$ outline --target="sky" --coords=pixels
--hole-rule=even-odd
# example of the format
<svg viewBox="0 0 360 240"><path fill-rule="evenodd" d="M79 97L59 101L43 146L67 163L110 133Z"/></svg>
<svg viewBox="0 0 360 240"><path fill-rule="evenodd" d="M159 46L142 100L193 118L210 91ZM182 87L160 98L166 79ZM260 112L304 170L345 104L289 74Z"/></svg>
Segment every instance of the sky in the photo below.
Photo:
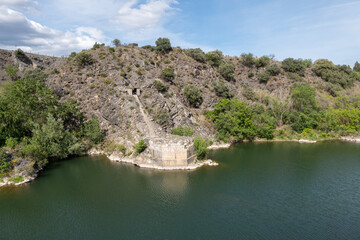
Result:
<svg viewBox="0 0 360 240"><path fill-rule="evenodd" d="M183 48L202 48L205 52L218 49L227 55L236 56L250 52L257 56L274 54L277 61L289 57L315 60L322 58L330 59L336 64L345 64L353 66L356 61L360 61L360 1L348 0L253 0L249 1L235 0L96 0L0 0L0 48L7 49L21 48L26 51L54 56L65 56L74 51L91 48L96 41L110 45L114 38L120 39L122 43L139 43L139 45L154 45L157 37L166 37L170 39L173 46L179 46Z"/></svg>

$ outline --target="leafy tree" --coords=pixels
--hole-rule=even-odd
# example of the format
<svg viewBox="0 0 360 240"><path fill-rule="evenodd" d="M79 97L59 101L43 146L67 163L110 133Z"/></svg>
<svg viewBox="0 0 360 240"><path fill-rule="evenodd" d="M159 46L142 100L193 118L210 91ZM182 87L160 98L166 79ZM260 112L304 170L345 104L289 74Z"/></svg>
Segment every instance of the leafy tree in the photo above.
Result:
<svg viewBox="0 0 360 240"><path fill-rule="evenodd" d="M266 56L263 56L259 58L260 59L255 60L255 65L257 68L266 67L268 64L269 66L270 60L270 58Z"/></svg>
<svg viewBox="0 0 360 240"><path fill-rule="evenodd" d="M216 50L214 51L213 51L206 53L206 59L209 65L216 67L219 67L223 59L223 53L221 51L217 50Z"/></svg>
<svg viewBox="0 0 360 240"><path fill-rule="evenodd" d="M231 98L235 95L232 93L231 93L227 85L222 81L213 81L212 84L214 88L215 92L218 97L227 98Z"/></svg>
<svg viewBox="0 0 360 240"><path fill-rule="evenodd" d="M200 90L192 85L186 85L184 89L184 94L186 99L190 105L190 106L194 107L198 107L202 104L203 100L202 95Z"/></svg>
<svg viewBox="0 0 360 240"><path fill-rule="evenodd" d="M168 66L168 67L162 70L162 72L161 77L165 80L169 82L170 82L175 79L175 75L174 70L172 67Z"/></svg>
<svg viewBox="0 0 360 240"><path fill-rule="evenodd" d="M269 81L270 77L270 73L267 71L263 71L259 73L258 72L257 78L258 76L258 80L261 82L259 83L267 83Z"/></svg>
<svg viewBox="0 0 360 240"><path fill-rule="evenodd" d="M209 140L205 139L203 139L199 136L194 139L194 147L196 151L195 153L197 157L197 159L202 160L206 158L208 152L207 148L213 143Z"/></svg>
<svg viewBox="0 0 360 240"><path fill-rule="evenodd" d="M222 62L219 67L219 73L223 76L225 80L231 81L235 79L234 78L235 67L233 63L229 61L225 61L227 62Z"/></svg>
<svg viewBox="0 0 360 240"><path fill-rule="evenodd" d="M119 39L115 38L112 42L115 47L117 47L121 45L121 41Z"/></svg>
<svg viewBox="0 0 360 240"><path fill-rule="evenodd" d="M17 74L18 70L19 70L17 66L9 65L7 65L4 70L5 70L5 72L12 80L16 80L17 78Z"/></svg>
<svg viewBox="0 0 360 240"><path fill-rule="evenodd" d="M227 141L232 140L237 141L241 141L245 139L253 140L256 134L255 127L252 121L253 114L252 109L248 107L246 103L237 99L224 99L215 105L215 109L206 113L207 117L214 122L217 133L217 139L220 140Z"/></svg>
<svg viewBox="0 0 360 240"><path fill-rule="evenodd" d="M279 66L275 64L270 64L272 65L268 65L266 68L266 71L272 76L276 76L280 74L281 70Z"/></svg>
<svg viewBox="0 0 360 240"><path fill-rule="evenodd" d="M3 149L0 148L0 177L7 173L8 172L12 169L13 165L11 161L11 157L7 154L6 153Z"/></svg>
<svg viewBox="0 0 360 240"><path fill-rule="evenodd" d="M79 67L84 67L88 65L90 65L94 63L94 59L92 58L92 54L89 52L85 50L82 51L76 55L75 60Z"/></svg>
<svg viewBox="0 0 360 240"><path fill-rule="evenodd" d="M245 54L247 53L243 53L242 55L241 53L242 61L243 65L249 67L253 67L254 63L255 65L255 60L253 54L251 53Z"/></svg>
<svg viewBox="0 0 360 240"><path fill-rule="evenodd" d="M315 99L316 95L315 89L307 85L301 84L302 85L295 84L291 89L291 98L293 102L292 107L299 112L308 113L317 108L316 97Z"/></svg>
<svg viewBox="0 0 360 240"><path fill-rule="evenodd" d="M147 147L147 146L144 140L142 138L138 143L133 146L134 149L136 154L137 155L143 152Z"/></svg>
<svg viewBox="0 0 360 240"><path fill-rule="evenodd" d="M172 49L170 41L168 38L158 38L156 42L156 44L155 51L159 54L164 54L168 53L173 50Z"/></svg>
<svg viewBox="0 0 360 240"><path fill-rule="evenodd" d="M300 59L286 58L288 59L284 59L282 63L282 66L285 71L288 72L296 73L303 76L304 75L306 70L306 66L303 61L304 60Z"/></svg>
<svg viewBox="0 0 360 240"><path fill-rule="evenodd" d="M360 73L360 63L358 61L354 64L353 71Z"/></svg>
<svg viewBox="0 0 360 240"><path fill-rule="evenodd" d="M195 60L199 62L204 63L206 62L206 57L204 52L199 48L194 48L196 49L190 49L186 50L186 54L191 57Z"/></svg>
<svg viewBox="0 0 360 240"><path fill-rule="evenodd" d="M86 140L87 139L92 145L94 145L101 143L104 139L105 135L105 133L100 127L99 122L96 116L92 116L92 117L89 121L85 123L83 127L82 134Z"/></svg>

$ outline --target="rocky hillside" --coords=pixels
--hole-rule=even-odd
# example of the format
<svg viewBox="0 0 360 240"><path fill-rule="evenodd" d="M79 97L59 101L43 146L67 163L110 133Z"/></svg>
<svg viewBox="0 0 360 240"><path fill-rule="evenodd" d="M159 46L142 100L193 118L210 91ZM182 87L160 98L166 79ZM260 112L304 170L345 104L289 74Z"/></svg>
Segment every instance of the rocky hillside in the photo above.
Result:
<svg viewBox="0 0 360 240"><path fill-rule="evenodd" d="M78 102L87 117L94 115L98 117L102 127L107 130L107 138L126 145L131 145L150 133L140 109L142 104L146 114L149 115L158 135L169 133L177 126L189 126L195 130L195 134L214 139L215 133L212 123L204 116L205 111L212 109L221 98L219 92L215 90L214 84L223 84L232 95L251 104L269 105L269 98L284 102L289 96L291 86L296 82L305 82L316 89L318 103L324 107L334 104L328 84L314 73L312 67L307 67L303 76L284 71L281 62L270 59L268 65L278 65L280 73L266 76L264 81L262 75L265 71L265 66L251 64L247 64L245 57L231 57L225 56L224 60L235 67L234 76L229 79L221 73L218 67L211 66L208 61L198 61L189 56L188 52L179 48L174 48L169 53L162 55L156 53L152 47L120 46L113 48L100 45L91 50L72 55L68 58L58 58L25 53L25 57L19 57L12 51L0 50L0 81L11 80L6 76L4 68L8 65L14 65L19 67L19 76L27 69L40 68L48 72L47 85L53 89L62 101L70 98ZM190 106L183 91L188 84L200 89L203 101L198 107ZM359 93L359 83L357 80L351 88L337 90L340 95L354 95ZM128 90L133 91L140 90L140 105L133 95L129 94ZM169 76L163 75L163 69L173 68L174 75ZM155 85L160 84L160 88Z"/></svg>

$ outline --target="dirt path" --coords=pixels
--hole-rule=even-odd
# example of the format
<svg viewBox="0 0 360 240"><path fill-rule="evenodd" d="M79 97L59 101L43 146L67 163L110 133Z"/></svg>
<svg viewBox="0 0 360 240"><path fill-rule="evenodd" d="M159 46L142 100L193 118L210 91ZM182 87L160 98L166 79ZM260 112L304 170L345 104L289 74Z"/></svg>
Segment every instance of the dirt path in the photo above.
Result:
<svg viewBox="0 0 360 240"><path fill-rule="evenodd" d="M145 111L144 112L143 106L139 99L137 95L133 95L135 99L139 105L140 111L146 124L147 124L149 131L150 137L156 137L156 132L152 122L151 121L149 117Z"/></svg>

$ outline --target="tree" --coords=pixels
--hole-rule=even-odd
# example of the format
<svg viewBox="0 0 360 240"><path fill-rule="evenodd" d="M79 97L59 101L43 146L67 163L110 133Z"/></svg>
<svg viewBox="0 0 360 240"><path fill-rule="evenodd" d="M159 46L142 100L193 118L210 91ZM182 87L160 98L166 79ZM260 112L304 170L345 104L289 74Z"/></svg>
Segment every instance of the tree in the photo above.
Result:
<svg viewBox="0 0 360 240"><path fill-rule="evenodd" d="M89 52L84 50L82 51L76 55L75 60L79 67L84 67L88 65L90 65L94 63L94 59L92 58L92 54Z"/></svg>
<svg viewBox="0 0 360 240"><path fill-rule="evenodd" d="M217 131L217 139L220 140L227 141L231 140L236 141L241 141L245 139L253 140L256 135L255 127L252 121L253 113L252 108L248 107L246 103L237 99L233 98L234 99L224 99L220 101L215 105L215 109L206 113L207 118L213 121L215 126L214 126Z"/></svg>
<svg viewBox="0 0 360 240"><path fill-rule="evenodd" d="M175 76L174 69L172 67L168 66L168 67L162 70L161 77L165 80L169 82L171 82L174 78L175 80Z"/></svg>
<svg viewBox="0 0 360 240"><path fill-rule="evenodd" d="M137 155L143 152L147 147L147 146L144 140L142 139L136 144L135 144L133 148L134 148L136 155Z"/></svg>
<svg viewBox="0 0 360 240"><path fill-rule="evenodd" d="M195 138L193 143L196 151L195 153L198 159L201 160L205 159L207 155L208 151L207 147L208 148L212 143L210 140L204 139L203 139L199 136Z"/></svg>
<svg viewBox="0 0 360 240"><path fill-rule="evenodd" d="M190 106L194 107L198 107L202 104L203 100L202 95L200 90L192 85L186 85L184 89L184 94L186 99L190 105Z"/></svg>
<svg viewBox="0 0 360 240"><path fill-rule="evenodd" d="M115 47L117 47L121 45L121 41L119 39L115 38L112 42Z"/></svg>
<svg viewBox="0 0 360 240"><path fill-rule="evenodd" d="M225 61L227 62L222 62L219 67L219 73L223 76L225 80L230 81L234 80L235 67L233 63L229 61Z"/></svg>
<svg viewBox="0 0 360 240"><path fill-rule="evenodd" d="M204 63L206 62L206 57L204 52L199 48L194 48L196 49L190 49L186 50L187 55L191 57L195 60L199 62Z"/></svg>
<svg viewBox="0 0 360 240"><path fill-rule="evenodd" d="M255 66L258 68L267 66L270 62L270 58L266 56L263 56L261 57L255 61Z"/></svg>
<svg viewBox="0 0 360 240"><path fill-rule="evenodd" d="M353 71L360 73L360 63L358 61L354 64Z"/></svg>
<svg viewBox="0 0 360 240"><path fill-rule="evenodd" d="M281 70L279 66L275 64L271 64L273 65L269 65L266 67L266 71L272 76L276 76L280 74Z"/></svg>
<svg viewBox="0 0 360 240"><path fill-rule="evenodd" d="M317 108L316 97L315 99L316 95L315 89L307 85L301 84L302 85L295 84L291 89L291 98L293 102L292 107L296 110L300 112L307 113L311 112Z"/></svg>
<svg viewBox="0 0 360 240"><path fill-rule="evenodd" d="M217 67L220 65L223 58L223 53L221 51L217 50L209 52L206 55L206 59L208 63L212 66Z"/></svg>
<svg viewBox="0 0 360 240"><path fill-rule="evenodd" d="M12 80L16 80L17 78L18 67L11 65L7 65L4 70L5 70L5 72Z"/></svg>
<svg viewBox="0 0 360 240"><path fill-rule="evenodd" d="M215 92L218 97L227 98L231 98L235 95L232 93L231 93L227 85L222 81L213 81L212 85L213 85Z"/></svg>
<svg viewBox="0 0 360 240"><path fill-rule="evenodd" d="M253 66L255 63L255 61L252 53L247 53L249 54L244 53L242 55L241 53L242 61L243 65L249 67L253 67Z"/></svg>
<svg viewBox="0 0 360 240"><path fill-rule="evenodd" d="M156 42L156 44L155 51L159 54L164 54L168 53L173 50L172 49L170 41L168 38L158 38Z"/></svg>
<svg viewBox="0 0 360 240"><path fill-rule="evenodd" d="M296 73L303 76L305 74L306 68L306 64L304 63L302 59L298 59L288 58L283 60L282 65L283 69L288 72Z"/></svg>

